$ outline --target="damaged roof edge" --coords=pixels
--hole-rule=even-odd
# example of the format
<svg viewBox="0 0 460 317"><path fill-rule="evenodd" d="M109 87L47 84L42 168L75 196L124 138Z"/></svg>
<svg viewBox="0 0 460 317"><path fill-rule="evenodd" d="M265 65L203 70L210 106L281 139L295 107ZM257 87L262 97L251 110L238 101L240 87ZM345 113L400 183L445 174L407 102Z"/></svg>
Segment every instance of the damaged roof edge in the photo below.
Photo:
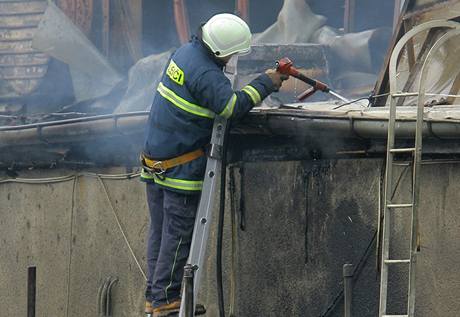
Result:
<svg viewBox="0 0 460 317"><path fill-rule="evenodd" d="M286 110L282 111L272 111L257 110L233 129L232 133L254 135L263 135L298 136L333 135L345 139L349 138L368 139L385 139L387 135L387 118L363 117L351 116L346 113L336 115L305 111ZM143 134L148 117L148 112L133 112L131 113L104 115L23 125L0 127L0 148L5 147L44 144L53 144L71 142L81 142L102 137L131 136ZM460 139L460 121L427 119L424 123L423 136L439 139ZM396 133L398 138L413 138L415 130L415 119L406 118L397 120Z"/></svg>

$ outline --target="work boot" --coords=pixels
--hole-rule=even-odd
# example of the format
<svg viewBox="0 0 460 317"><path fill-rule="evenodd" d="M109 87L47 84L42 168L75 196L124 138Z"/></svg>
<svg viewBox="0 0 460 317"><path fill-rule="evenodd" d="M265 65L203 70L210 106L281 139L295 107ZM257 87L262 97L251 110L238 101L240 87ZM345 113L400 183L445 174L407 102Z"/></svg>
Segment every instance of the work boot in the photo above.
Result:
<svg viewBox="0 0 460 317"><path fill-rule="evenodd" d="M153 309L153 313L152 317L174 317L178 316L180 309L181 302L182 301L178 300L170 304L166 304ZM200 304L197 304L195 308L195 316L203 315L207 312L204 306Z"/></svg>
<svg viewBox="0 0 460 317"><path fill-rule="evenodd" d="M180 299L169 304L165 304L160 306L153 309L153 316L151 317L169 317L179 313L181 303Z"/></svg>
<svg viewBox="0 0 460 317"><path fill-rule="evenodd" d="M147 301L146 300L145 307L145 313L146 317L152 317L153 315L153 307L151 302Z"/></svg>

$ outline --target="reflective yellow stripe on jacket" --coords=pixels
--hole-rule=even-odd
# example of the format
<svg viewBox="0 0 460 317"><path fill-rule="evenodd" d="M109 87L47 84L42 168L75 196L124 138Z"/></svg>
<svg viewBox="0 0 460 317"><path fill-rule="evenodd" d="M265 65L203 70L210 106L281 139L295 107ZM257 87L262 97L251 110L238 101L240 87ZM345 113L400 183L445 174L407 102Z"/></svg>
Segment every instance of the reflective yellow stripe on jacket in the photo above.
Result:
<svg viewBox="0 0 460 317"><path fill-rule="evenodd" d="M173 178L165 177L160 178L154 174L149 174L142 171L141 176L142 178L152 180L156 183L163 186L181 190L190 191L202 191L203 181L196 181L177 179Z"/></svg>
<svg viewBox="0 0 460 317"><path fill-rule="evenodd" d="M249 85L247 85L241 90L243 91L249 95L252 100L254 104L254 105L258 105L262 100L260 95L258 91L253 87Z"/></svg>
<svg viewBox="0 0 460 317"><path fill-rule="evenodd" d="M160 94L163 97L169 101L174 105L179 108L187 112L191 113L195 115L212 119L215 117L215 113L208 109L189 102L174 93L171 89L167 88L164 84L160 82L158 86L157 90Z"/></svg>
<svg viewBox="0 0 460 317"><path fill-rule="evenodd" d="M227 119L228 119L232 116L237 99L237 95L235 94L233 94L230 99L227 103L224 109L219 115Z"/></svg>

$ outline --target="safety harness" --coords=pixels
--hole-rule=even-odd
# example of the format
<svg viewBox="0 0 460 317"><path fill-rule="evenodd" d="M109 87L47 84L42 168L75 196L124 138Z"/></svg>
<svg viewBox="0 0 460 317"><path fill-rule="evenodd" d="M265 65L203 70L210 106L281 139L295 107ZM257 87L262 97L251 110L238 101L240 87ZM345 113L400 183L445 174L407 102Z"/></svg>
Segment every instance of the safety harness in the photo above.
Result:
<svg viewBox="0 0 460 317"><path fill-rule="evenodd" d="M166 160L155 160L148 157L143 153L141 155L141 162L144 168L149 172L158 176L162 175L169 169L180 165L185 164L205 155L204 149L199 149L194 151L186 153L177 157Z"/></svg>

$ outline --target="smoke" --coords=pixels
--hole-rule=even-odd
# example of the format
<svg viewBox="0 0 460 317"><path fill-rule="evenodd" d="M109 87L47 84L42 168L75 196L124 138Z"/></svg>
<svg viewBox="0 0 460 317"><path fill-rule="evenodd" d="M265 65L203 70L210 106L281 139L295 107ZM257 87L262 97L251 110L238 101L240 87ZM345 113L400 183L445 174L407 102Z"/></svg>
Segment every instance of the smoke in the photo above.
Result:
<svg viewBox="0 0 460 317"><path fill-rule="evenodd" d="M368 31L346 35L340 28L343 24L343 1L295 0L256 0L250 2L250 23L252 30L262 32L255 36L255 43L318 43L328 47L328 62L334 86L344 89L352 89L348 82L368 83L375 79L375 75L380 67L388 40L388 30ZM146 72L161 72L161 56L149 58L150 53L161 54L179 46L174 19L172 0L144 1L141 8L130 3L128 11L122 1L111 7L111 19L116 19L119 12L123 13L124 19L120 25L109 24L110 30L107 62L99 57L99 61L103 63L111 63L122 72L128 83L116 86L124 89L131 86L129 93L132 97L135 88L140 86L136 80L130 84L129 80L137 77L135 72L140 71L140 77L153 83L158 79L153 76L145 77ZM72 48L67 45L75 42L62 42L67 50L56 55L51 52L56 58L50 60L46 73L34 92L14 99L24 115L57 112L72 103L88 100L110 92L113 96L113 83L102 90L98 85L107 80L107 73L95 68L98 58L82 57L80 62L75 63L75 57L86 56L84 52L95 51L91 46L100 51L104 50L103 37L104 19L102 8L99 3L90 17L85 10L85 17L91 20L92 29L88 35L92 42ZM379 26L391 26L393 9L387 2L372 0L356 8L355 29L361 31ZM197 0L191 5L186 1L191 33L195 31L201 23L216 13L225 12L235 12L235 1ZM58 26L55 31L44 34L47 36L62 33L61 41L69 37L69 31L78 29L70 22ZM133 50L138 45L142 45L146 59L131 69L125 65L134 65ZM11 99L7 107L5 102L0 102L0 114L14 114L18 106L11 106ZM128 27L137 29L141 25L141 43L132 43L139 40L127 35ZM119 103L123 104L119 110L127 111L131 109L120 99L111 109L116 109ZM143 101L132 109L143 109L149 98L140 97ZM0 98L9 94L1 81ZM148 66L147 60L154 60L155 67ZM59 42L54 41L52 47L59 47ZM123 96L126 91L121 91L115 95ZM100 106L95 106L93 110L97 112ZM80 76L84 68L86 76ZM120 79L110 81L116 84ZM91 112L92 107L84 107Z"/></svg>
<svg viewBox="0 0 460 317"><path fill-rule="evenodd" d="M178 42L172 9L172 1L144 1L141 8L132 7L123 14L129 14L129 20L119 25L110 24L109 45L105 47L101 30L104 25L103 16L99 10L94 11L91 33L86 35L88 39L80 38L80 47L66 45L68 31L76 26L60 26L59 33L66 49L55 55L48 64L48 69L37 90L32 94L6 101L0 99L0 115L8 114L19 118L6 120L1 123L10 125L115 112L117 113L149 109L154 94L153 89L161 74L165 63L173 48L178 46ZM329 8L320 1L288 0L284 1L276 0L250 0L250 24L253 30L263 31L256 38L260 43L273 42L278 43L299 44L318 43L327 48L326 64L328 84L346 91L356 88L355 84L367 87L374 83L386 44L385 40L388 36L381 30L373 31L365 27L367 22L369 27L376 27L375 19L368 18L380 12L382 16L392 16L392 9L387 9L385 15L381 11L381 1L375 0L367 1L376 8L369 8L369 14L356 15L356 29L363 32L346 34L339 28L343 20L343 9L339 7ZM192 34L201 23L217 12L234 12L234 1L224 1L201 0L187 6ZM97 65L111 65L123 80L114 80L107 90L88 94L97 84L104 68L93 66ZM133 43L125 31L132 23L138 24L142 18L141 43ZM86 86L74 85L81 81L75 71L83 71L93 77L91 82L83 80L83 83L92 83ZM133 56L133 46L143 46L145 57L137 61ZM267 68L272 67L274 61L281 56L267 54L264 62ZM393 22L388 18L379 25L390 26ZM60 38L56 38L52 46L57 49ZM110 12L114 19L119 12ZM5 96L4 90L0 89L1 98ZM115 11L124 6L112 7ZM97 52L92 55L86 52ZM283 5L283 11L278 11ZM343 83L353 83L348 86Z"/></svg>

